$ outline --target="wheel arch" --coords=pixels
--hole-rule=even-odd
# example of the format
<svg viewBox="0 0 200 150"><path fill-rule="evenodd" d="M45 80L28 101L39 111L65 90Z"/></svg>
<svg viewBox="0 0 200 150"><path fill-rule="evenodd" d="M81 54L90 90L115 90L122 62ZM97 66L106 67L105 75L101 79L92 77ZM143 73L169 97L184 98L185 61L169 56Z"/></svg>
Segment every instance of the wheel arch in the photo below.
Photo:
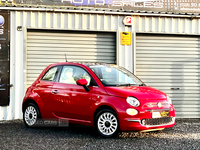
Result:
<svg viewBox="0 0 200 150"><path fill-rule="evenodd" d="M39 110L40 111L39 105L32 99L28 99L23 103L22 107L22 111L24 114L25 108L26 106L31 103L35 104Z"/></svg>

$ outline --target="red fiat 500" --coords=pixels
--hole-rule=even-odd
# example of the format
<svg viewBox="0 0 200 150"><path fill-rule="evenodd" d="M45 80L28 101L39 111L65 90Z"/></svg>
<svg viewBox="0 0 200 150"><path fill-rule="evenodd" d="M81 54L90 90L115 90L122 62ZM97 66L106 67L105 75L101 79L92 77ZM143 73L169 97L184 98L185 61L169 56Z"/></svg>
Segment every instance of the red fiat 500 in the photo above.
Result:
<svg viewBox="0 0 200 150"><path fill-rule="evenodd" d="M116 135L120 131L142 131L161 130L165 128L173 127L175 124L175 111L170 98L164 93L156 89L147 86L139 79L127 70L116 65L97 63L72 63L67 62L63 63L58 63L50 65L42 72L34 83L28 88L22 104L24 123L29 127L34 127L39 119L48 120L57 120L61 119L73 123L95 126L98 132L105 137L111 137Z"/></svg>

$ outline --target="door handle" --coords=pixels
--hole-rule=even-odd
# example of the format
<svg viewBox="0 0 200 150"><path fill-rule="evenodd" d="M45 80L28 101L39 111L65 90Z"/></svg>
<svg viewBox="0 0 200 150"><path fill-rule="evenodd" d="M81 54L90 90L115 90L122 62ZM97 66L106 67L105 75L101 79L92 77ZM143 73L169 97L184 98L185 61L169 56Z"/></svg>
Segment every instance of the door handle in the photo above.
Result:
<svg viewBox="0 0 200 150"><path fill-rule="evenodd" d="M50 92L53 94L57 94L60 93L56 90Z"/></svg>
<svg viewBox="0 0 200 150"><path fill-rule="evenodd" d="M171 88L171 90L180 90L180 88Z"/></svg>
<svg viewBox="0 0 200 150"><path fill-rule="evenodd" d="M13 84L7 84L7 86L11 88L12 86L13 88Z"/></svg>

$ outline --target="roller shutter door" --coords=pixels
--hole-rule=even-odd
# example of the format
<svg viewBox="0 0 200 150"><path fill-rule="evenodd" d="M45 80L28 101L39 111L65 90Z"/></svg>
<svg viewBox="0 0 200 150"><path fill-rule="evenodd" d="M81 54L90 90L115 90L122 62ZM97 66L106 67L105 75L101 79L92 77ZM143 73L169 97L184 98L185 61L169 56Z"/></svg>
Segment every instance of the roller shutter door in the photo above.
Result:
<svg viewBox="0 0 200 150"><path fill-rule="evenodd" d="M174 107L175 105L176 117L181 118L200 118L200 37L182 36L153 35L143 34L138 34L136 38L136 75L142 79L147 85L157 88L169 95L173 101Z"/></svg>
<svg viewBox="0 0 200 150"><path fill-rule="evenodd" d="M116 40L115 33L105 33L97 32L99 33L89 32L58 32L47 31L43 32L35 30L27 31L27 66L26 64L27 72L26 80L27 82L27 87L31 85L45 67L50 64L60 62L65 62L65 53L69 62L76 61L96 62L115 63L116 59Z"/></svg>

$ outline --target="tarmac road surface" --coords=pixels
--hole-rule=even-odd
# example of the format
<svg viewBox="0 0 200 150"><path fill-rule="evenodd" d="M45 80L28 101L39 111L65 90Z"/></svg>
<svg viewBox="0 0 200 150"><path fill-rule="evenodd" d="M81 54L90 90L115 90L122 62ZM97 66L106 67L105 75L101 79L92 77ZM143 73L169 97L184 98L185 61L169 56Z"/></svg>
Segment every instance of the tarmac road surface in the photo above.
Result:
<svg viewBox="0 0 200 150"><path fill-rule="evenodd" d="M176 124L173 128L165 129L161 131L157 132L140 133L138 132L123 132L119 134L116 138L103 138L97 134L95 129L91 127L79 125L69 125L69 127L47 127L31 128L27 128L24 124L22 120L4 121L0 121L0 150L11 149L18 149L16 150L25 149L32 149L36 150L49 149L53 150L56 149L62 150L63 149L88 149L95 150L93 149L112 150L130 149L145 150L183 150L200 149L200 119L177 119Z"/></svg>

